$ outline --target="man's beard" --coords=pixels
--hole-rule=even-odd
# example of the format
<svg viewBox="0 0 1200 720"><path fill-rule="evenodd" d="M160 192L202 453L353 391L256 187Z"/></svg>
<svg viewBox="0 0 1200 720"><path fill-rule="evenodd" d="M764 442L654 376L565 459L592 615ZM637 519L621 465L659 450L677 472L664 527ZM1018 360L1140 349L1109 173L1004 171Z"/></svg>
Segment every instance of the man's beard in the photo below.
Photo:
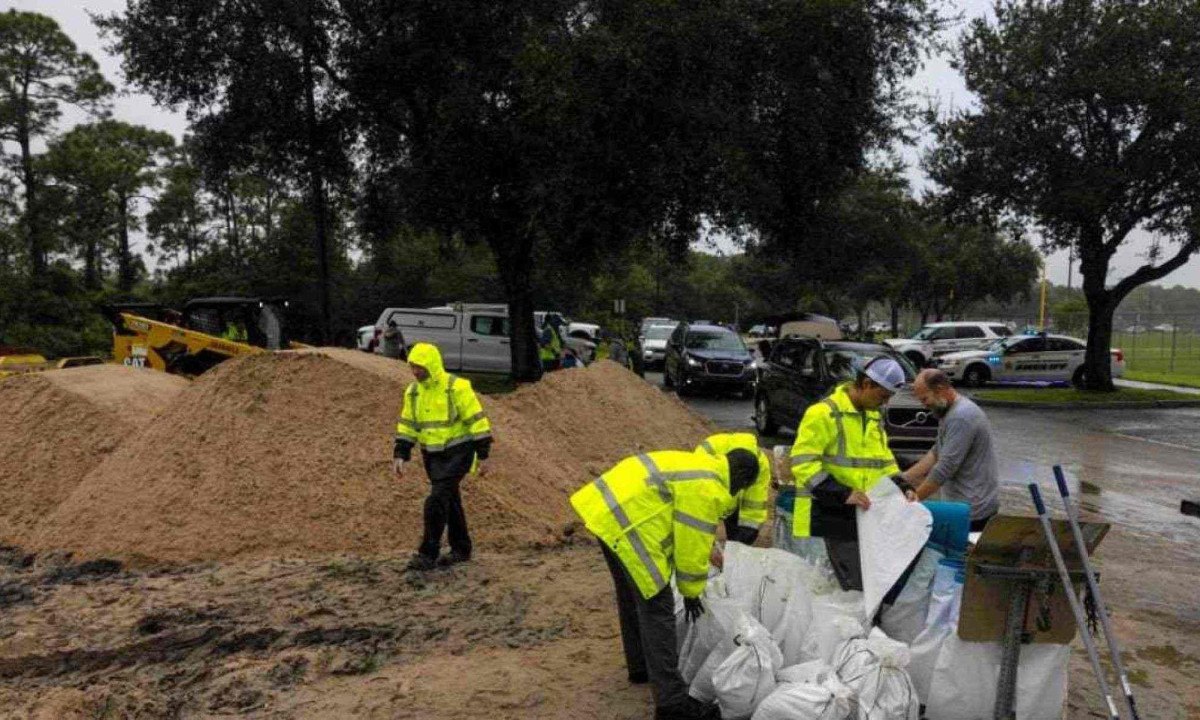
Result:
<svg viewBox="0 0 1200 720"><path fill-rule="evenodd" d="M942 400L938 400L929 407L929 411L938 419L944 418L944 417L950 408L950 403Z"/></svg>

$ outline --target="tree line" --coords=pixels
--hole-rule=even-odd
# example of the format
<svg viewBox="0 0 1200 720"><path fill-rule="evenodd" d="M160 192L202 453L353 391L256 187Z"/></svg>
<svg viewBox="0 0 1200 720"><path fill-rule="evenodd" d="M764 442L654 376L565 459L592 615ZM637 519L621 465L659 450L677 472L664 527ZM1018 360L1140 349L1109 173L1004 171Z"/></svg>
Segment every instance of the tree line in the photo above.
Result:
<svg viewBox="0 0 1200 720"><path fill-rule="evenodd" d="M1195 44L1190 5L1091 2L1003 3L996 20L973 23L959 41L957 61L983 102L975 109L928 119L939 141L926 159L938 191L918 200L883 158L917 117L903 88L944 21L926 0L651 2L647 0L393 3L387 0L283 0L267 3L130 0L124 13L97 19L132 88L187 113L189 134L181 140L109 117L113 85L48 17L13 10L0 16L0 135L5 151L0 210L0 330L4 339L60 353L102 344L106 331L94 308L104 301L137 297L171 303L199 294L288 295L307 309L310 340L334 342L390 305L452 300L505 300L512 311L514 369L519 379L538 375L532 313L536 306L599 315L617 295L632 300L631 313L721 313L818 308L858 315L874 302L932 317L960 313L974 301L1006 299L1029 291L1039 263L1029 238L1078 250L1094 325L1132 286L1161 276L1191 255L1189 164L1166 162L1186 136L1193 91L1181 74ZM1106 260L1133 227L1148 224L1183 246L1109 289ZM1107 28L1160 58L1130 80L1116 80L1094 26ZM744 251L719 259L690 250L705 233ZM62 133L57 122L69 105L90 119ZM1078 54L1037 55L1055 44L1071 44ZM1133 63L1136 53L1113 46L1112 61ZM1159 47L1148 39L1168 30L1174 45ZM1038 75L1052 61L1071 73Z"/></svg>

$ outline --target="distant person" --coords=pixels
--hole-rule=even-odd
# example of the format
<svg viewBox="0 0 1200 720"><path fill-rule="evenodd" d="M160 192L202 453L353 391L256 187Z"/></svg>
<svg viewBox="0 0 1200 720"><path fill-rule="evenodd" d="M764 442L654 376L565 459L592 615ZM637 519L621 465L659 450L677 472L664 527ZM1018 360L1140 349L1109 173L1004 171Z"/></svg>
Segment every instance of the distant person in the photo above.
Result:
<svg viewBox="0 0 1200 720"><path fill-rule="evenodd" d="M752 484L760 471L755 454L739 448L723 455L678 451L658 451L628 457L571 496L571 504L589 531L597 537L615 587L620 627L629 680L633 683L652 683L656 720L715 720L721 716L717 707L692 699L679 672L672 575L684 602L686 621L693 622L705 611L701 597L707 583L710 553L715 542L718 523L735 508L734 496Z"/></svg>
<svg viewBox="0 0 1200 720"><path fill-rule="evenodd" d="M561 369L580 368L584 367L584 363L575 352L573 348L567 347L562 352Z"/></svg>
<svg viewBox="0 0 1200 720"><path fill-rule="evenodd" d="M402 359L404 355L403 340L403 335L396 323L395 319L389 319L386 330L382 334L381 353L386 357L397 359Z"/></svg>
<svg viewBox="0 0 1200 720"><path fill-rule="evenodd" d="M890 357L876 357L865 364L855 366L853 380L839 385L828 397L810 406L803 415L790 456L794 486L784 488L777 497L778 515L791 521L790 534L785 526L775 541L776 546L808 556L818 550L809 539L824 539L824 551L844 590L862 590L862 582L855 508L869 511L872 503L867 493L883 478L891 477L911 502L917 499L916 493L903 479L887 441L880 409L905 383L902 367Z"/></svg>
<svg viewBox="0 0 1200 720"><path fill-rule="evenodd" d="M220 338L233 342L248 343L248 334L245 324L239 320L234 319L227 321L225 329Z"/></svg>
<svg viewBox="0 0 1200 720"><path fill-rule="evenodd" d="M940 420L935 446L903 474L907 482L918 485L916 491L922 500L940 491L943 500L967 502L970 506L971 532L981 532L987 523L999 510L999 471L989 422L984 412L970 399L956 392L948 376L940 370L924 369L918 375L912 389L916 398Z"/></svg>
<svg viewBox="0 0 1200 720"><path fill-rule="evenodd" d="M424 533L419 549L407 565L411 569L420 571L467 561L471 558L472 546L460 493L460 484L465 475L475 471L481 478L487 474L487 460L492 442L491 425L470 382L445 372L439 350L432 344L416 343L408 354L408 362L416 380L406 388L394 439L393 466L396 477L401 478L414 446L419 445L431 489L424 505ZM450 552L439 558L442 533L448 529Z"/></svg>
<svg viewBox="0 0 1200 720"><path fill-rule="evenodd" d="M561 368L564 344L557 316L548 315L538 339L539 347L539 355L544 373Z"/></svg>

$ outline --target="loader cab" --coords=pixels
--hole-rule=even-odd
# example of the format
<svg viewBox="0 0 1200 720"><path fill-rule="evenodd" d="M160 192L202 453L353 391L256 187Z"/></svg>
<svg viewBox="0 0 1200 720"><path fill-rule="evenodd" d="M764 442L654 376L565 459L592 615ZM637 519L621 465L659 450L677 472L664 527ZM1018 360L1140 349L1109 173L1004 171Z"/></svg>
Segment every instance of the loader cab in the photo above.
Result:
<svg viewBox="0 0 1200 720"><path fill-rule="evenodd" d="M182 313L182 326L188 329L270 350L277 350L286 348L290 339L287 335L285 320L290 304L288 300L276 299L233 297L208 297L192 299L185 304Z"/></svg>

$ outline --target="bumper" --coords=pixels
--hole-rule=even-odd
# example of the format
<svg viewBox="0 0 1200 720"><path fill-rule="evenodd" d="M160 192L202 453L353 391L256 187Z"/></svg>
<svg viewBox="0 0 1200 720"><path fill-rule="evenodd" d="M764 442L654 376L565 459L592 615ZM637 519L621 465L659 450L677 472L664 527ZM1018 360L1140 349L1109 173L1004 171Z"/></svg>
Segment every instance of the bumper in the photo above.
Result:
<svg viewBox="0 0 1200 720"><path fill-rule="evenodd" d="M754 382L756 378L756 373L752 370L738 375L712 374L701 371L687 373L684 382L689 385L724 386L744 386Z"/></svg>

